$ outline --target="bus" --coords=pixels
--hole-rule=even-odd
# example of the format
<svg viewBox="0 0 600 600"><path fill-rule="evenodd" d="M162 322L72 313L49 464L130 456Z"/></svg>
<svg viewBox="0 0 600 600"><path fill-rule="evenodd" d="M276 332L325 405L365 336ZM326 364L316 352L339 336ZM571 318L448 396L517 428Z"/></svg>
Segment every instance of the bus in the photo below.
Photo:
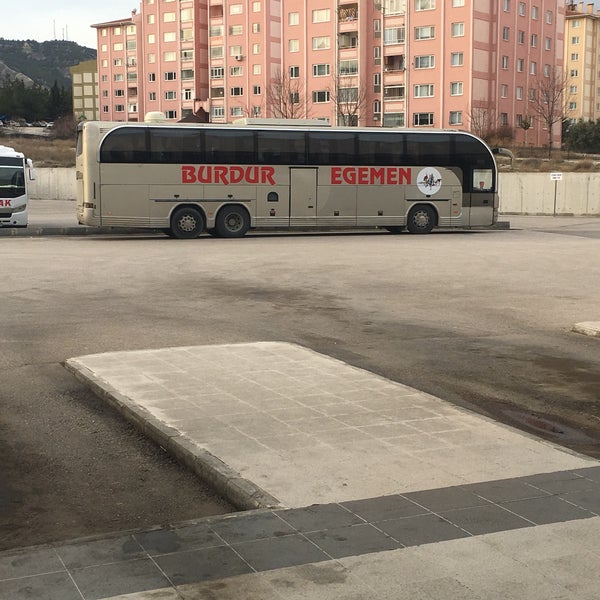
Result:
<svg viewBox="0 0 600 600"><path fill-rule="evenodd" d="M417 130L319 126L300 122L272 123L265 119L251 124L117 123L85 121L79 124L76 163L78 221L83 225L158 229L175 238L196 238L203 232L226 238L243 237L250 229L383 228L395 234L405 229L412 233L425 234L436 228L480 228L495 225L498 216L497 167L492 150L480 139L467 132L448 130Z"/></svg>
<svg viewBox="0 0 600 600"><path fill-rule="evenodd" d="M32 161L10 147L0 145L0 227L27 227L28 221L28 196L27 181L35 179Z"/></svg>

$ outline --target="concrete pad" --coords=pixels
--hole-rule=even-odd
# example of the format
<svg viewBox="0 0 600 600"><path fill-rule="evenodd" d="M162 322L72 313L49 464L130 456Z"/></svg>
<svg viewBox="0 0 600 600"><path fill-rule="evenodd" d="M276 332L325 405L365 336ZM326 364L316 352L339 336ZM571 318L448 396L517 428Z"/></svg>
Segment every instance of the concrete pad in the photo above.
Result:
<svg viewBox="0 0 600 600"><path fill-rule="evenodd" d="M281 505L295 507L343 501L529 475L598 465L597 461L570 452L454 406L440 399L296 345L272 341L247 344L183 347L89 355L71 359L65 365L97 390L125 415L165 447L191 464L208 460L216 464L217 478L226 489L233 487L238 498L249 497L248 507Z"/></svg>
<svg viewBox="0 0 600 600"><path fill-rule="evenodd" d="M594 337L600 337L600 321L593 322L589 321L575 324L572 329L575 332Z"/></svg>

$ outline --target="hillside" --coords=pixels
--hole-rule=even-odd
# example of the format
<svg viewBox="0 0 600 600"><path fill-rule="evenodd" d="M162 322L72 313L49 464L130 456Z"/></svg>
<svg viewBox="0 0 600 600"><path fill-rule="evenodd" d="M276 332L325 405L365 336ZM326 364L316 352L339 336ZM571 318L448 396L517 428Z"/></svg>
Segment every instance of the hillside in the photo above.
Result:
<svg viewBox="0 0 600 600"><path fill-rule="evenodd" d="M12 79L17 78L23 80L27 86L35 83L50 88L56 80L59 87L70 88L71 82L69 67L76 65L80 62L96 58L96 50L81 46L74 42L53 40L55 41L38 42L31 40L17 41L0 38L0 85L7 75Z"/></svg>

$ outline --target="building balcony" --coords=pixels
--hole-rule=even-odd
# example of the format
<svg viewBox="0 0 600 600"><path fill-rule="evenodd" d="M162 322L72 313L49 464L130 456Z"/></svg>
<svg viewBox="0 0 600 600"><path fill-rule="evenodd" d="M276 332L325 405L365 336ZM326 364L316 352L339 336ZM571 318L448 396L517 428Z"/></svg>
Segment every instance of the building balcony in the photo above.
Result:
<svg viewBox="0 0 600 600"><path fill-rule="evenodd" d="M341 28L348 24L350 25L355 24L359 17L358 6L357 1L352 3L346 4L341 5L338 10L338 20L340 28Z"/></svg>
<svg viewBox="0 0 600 600"><path fill-rule="evenodd" d="M358 32L354 30L350 32L340 34L338 37L338 47L340 50L351 49L356 49L358 46Z"/></svg>

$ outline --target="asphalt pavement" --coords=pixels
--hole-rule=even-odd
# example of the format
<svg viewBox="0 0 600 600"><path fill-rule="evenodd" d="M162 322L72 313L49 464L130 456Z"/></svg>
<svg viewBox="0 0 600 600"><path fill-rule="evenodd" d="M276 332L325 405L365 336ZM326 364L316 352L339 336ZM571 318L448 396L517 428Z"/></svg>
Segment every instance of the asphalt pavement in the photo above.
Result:
<svg viewBox="0 0 600 600"><path fill-rule="evenodd" d="M0 599L209 599L388 599L596 599L600 581L600 461L562 448L412 388L297 345L277 342L159 348L85 355L68 359L66 367L129 421L205 479L241 510L231 515L0 553ZM16 235L88 235L75 221L74 203L46 204L32 204L30 227ZM562 225L555 217L510 217L511 227L525 226L542 230Z"/></svg>

